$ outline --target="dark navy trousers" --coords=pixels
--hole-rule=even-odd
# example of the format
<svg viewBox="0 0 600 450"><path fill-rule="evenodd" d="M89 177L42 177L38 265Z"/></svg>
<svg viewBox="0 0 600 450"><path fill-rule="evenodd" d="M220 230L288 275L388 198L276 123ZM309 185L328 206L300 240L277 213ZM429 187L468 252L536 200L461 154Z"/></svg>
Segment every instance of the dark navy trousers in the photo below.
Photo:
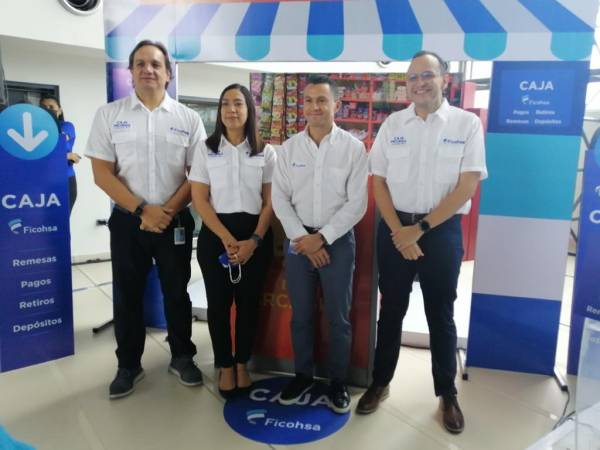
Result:
<svg viewBox="0 0 600 450"><path fill-rule="evenodd" d="M424 307L430 335L430 344L435 396L457 394L454 382L457 370L456 361L457 334L453 316L453 306L457 295L456 290L463 253L460 215L455 215L422 236L418 243L424 254L417 261L406 260L394 246L387 223L381 219L378 229L377 244L377 253L379 273L379 288L381 296L373 377L374 385L384 386L390 383L397 365L401 343L402 323L408 307L413 281L418 276L424 300ZM410 225L403 214L398 213L403 225Z"/></svg>

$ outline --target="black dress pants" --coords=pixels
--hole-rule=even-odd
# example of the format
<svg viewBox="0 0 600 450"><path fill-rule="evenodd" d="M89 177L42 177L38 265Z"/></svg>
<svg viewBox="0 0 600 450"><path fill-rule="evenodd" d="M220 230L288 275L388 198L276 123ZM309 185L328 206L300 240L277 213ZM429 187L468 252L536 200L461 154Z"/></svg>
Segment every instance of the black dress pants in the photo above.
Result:
<svg viewBox="0 0 600 450"><path fill-rule="evenodd" d="M430 345L435 396L456 394L454 379L456 375L456 347L457 337L453 314L453 305L457 295L456 290L463 253L460 215L455 215L426 234L417 242L425 255L414 261L404 259L400 252L394 247L389 228L382 219L379 225L377 240L377 253L379 273L379 289L381 294L373 377L373 384L385 387L392 380L397 363L401 344L402 322L408 308L410 295L415 275L418 274L424 301L424 307L430 335ZM410 225L402 214L398 214L403 225Z"/></svg>
<svg viewBox="0 0 600 450"><path fill-rule="evenodd" d="M168 341L173 357L192 356L196 353L196 348L191 339L191 302L187 291L187 287L191 274L190 262L192 249L192 234L194 227L194 221L187 207L175 217L168 228L163 233L155 233L139 230L140 218L114 208L109 221L114 297L113 301L115 333L117 344L116 352L119 368L133 369L140 366L145 342L145 328L143 312L143 299L147 276L155 259L159 278L164 299L164 307L167 324ZM175 245L174 229L179 226L185 227L185 244Z"/></svg>
<svg viewBox="0 0 600 450"><path fill-rule="evenodd" d="M225 249L219 237L207 227L203 226L198 237L197 250L197 258L203 275L208 305L207 316L216 365L218 367L232 367L235 363L246 364L250 358L255 336L259 302L262 295L267 272L273 253L273 238L271 230L266 233L261 246L256 248L253 255L242 267L242 277L240 283L234 284L230 281L229 270L223 267L218 260L220 254L225 253ZM246 213L233 213L229 214L218 214L219 219L237 240L247 240L254 233L259 216ZM236 305L235 328L235 353L232 347L231 332L231 307L234 300ZM233 269L233 277L237 276L237 269Z"/></svg>

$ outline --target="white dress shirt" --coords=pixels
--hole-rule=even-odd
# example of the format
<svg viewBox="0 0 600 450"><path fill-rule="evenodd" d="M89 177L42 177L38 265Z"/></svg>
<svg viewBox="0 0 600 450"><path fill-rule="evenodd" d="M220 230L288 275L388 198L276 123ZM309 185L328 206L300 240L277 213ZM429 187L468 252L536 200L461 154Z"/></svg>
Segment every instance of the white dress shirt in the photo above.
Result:
<svg viewBox="0 0 600 450"><path fill-rule="evenodd" d="M276 159L276 153L271 145L266 145L261 153L251 156L251 148L247 140L236 146L234 146L222 135L218 153L215 153L207 147L205 141L200 145L198 151L195 155L189 177L190 181L199 182L210 185L210 202L217 213L225 213L246 212L250 214L259 214L263 206L262 191L263 184L271 183Z"/></svg>
<svg viewBox="0 0 600 450"><path fill-rule="evenodd" d="M164 204L171 198L186 179L186 168L191 166L194 154L206 137L204 126L198 114L169 97L167 92L159 107L151 111L146 108L134 92L131 95L103 106L96 113L89 136L85 153L86 156L115 163L116 175L132 193L151 204Z"/></svg>
<svg viewBox="0 0 600 450"><path fill-rule="evenodd" d="M356 223L364 216L367 206L368 159L363 143L334 124L332 131L323 139L318 147L310 137L307 129L284 142L279 155L272 186L272 200L274 212L281 222L288 238L295 239L307 234L304 226L320 229L320 232L330 244L353 228Z"/></svg>
<svg viewBox="0 0 600 450"><path fill-rule="evenodd" d="M487 178L483 132L481 121L475 114L449 105L445 99L437 111L428 115L425 121L415 114L414 103L404 110L391 114L380 128L369 156L370 169L371 173L385 178L396 210L411 213L428 213L438 205L456 187L460 174L464 172L480 172L480 179ZM471 203L469 199L456 213L468 214Z"/></svg>

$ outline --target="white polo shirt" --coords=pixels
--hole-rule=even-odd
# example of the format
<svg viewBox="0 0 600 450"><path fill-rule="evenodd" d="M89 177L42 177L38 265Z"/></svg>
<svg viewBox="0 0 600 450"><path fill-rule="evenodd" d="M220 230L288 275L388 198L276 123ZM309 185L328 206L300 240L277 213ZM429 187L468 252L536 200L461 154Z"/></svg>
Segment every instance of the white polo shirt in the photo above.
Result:
<svg viewBox="0 0 600 450"><path fill-rule="evenodd" d="M199 182L210 185L210 202L217 213L223 213L246 212L252 214L259 214L263 206L262 191L263 184L271 183L276 159L276 153L271 145L266 145L261 153L251 156L251 148L247 140L236 146L234 146L222 135L218 153L215 153L207 147L205 141L202 142L194 158L189 177L190 181Z"/></svg>
<svg viewBox="0 0 600 450"><path fill-rule="evenodd" d="M464 172L480 172L480 180L487 178L483 129L480 119L473 113L451 106L445 100L437 111L428 115L425 121L416 115L414 103L404 110L391 114L384 122L377 135L369 156L370 172L385 178L396 210L411 213L428 213L438 205L456 187L460 174ZM456 213L468 214L471 203L469 199Z"/></svg>
<svg viewBox="0 0 600 450"><path fill-rule="evenodd" d="M116 176L125 184L130 191L150 204L163 204L169 200L186 179L186 168L191 166L194 154L206 137L204 126L199 116L192 110L169 97L167 93L159 107L149 112L134 92L131 95L103 106L96 113L87 144L85 156L115 163Z"/></svg>
<svg viewBox="0 0 600 450"><path fill-rule="evenodd" d="M363 143L334 124L332 131L323 139L318 147L310 137L307 129L285 141L279 154L272 187L272 200L274 212L281 222L288 238L295 239L307 234L304 226L318 228L329 244L349 231L364 216L367 206L368 159Z"/></svg>

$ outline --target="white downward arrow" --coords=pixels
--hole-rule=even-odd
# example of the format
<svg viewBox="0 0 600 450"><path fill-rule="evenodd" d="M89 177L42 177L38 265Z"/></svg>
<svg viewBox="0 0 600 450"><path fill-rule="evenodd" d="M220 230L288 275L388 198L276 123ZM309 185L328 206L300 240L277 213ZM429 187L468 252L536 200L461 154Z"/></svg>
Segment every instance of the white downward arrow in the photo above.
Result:
<svg viewBox="0 0 600 450"><path fill-rule="evenodd" d="M24 112L22 116L23 120L23 135L19 134L15 129L10 129L6 132L11 138L25 150L28 152L32 152L36 148L48 137L48 132L44 130L40 131L36 136L33 136L32 115L28 112Z"/></svg>

